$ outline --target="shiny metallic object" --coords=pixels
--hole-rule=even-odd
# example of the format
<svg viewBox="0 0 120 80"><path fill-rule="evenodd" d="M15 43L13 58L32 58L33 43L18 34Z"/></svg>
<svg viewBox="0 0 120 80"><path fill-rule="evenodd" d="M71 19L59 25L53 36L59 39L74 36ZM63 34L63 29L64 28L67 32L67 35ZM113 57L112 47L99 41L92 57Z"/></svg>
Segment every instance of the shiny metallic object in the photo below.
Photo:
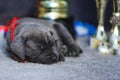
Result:
<svg viewBox="0 0 120 80"><path fill-rule="evenodd" d="M66 18L68 17L68 2L65 0L41 0L39 3L38 10L37 8L38 12L38 16L37 14L38 18L48 18L53 19Z"/></svg>
<svg viewBox="0 0 120 80"><path fill-rule="evenodd" d="M120 17L119 19L120 15L120 12L115 12L117 13L113 13L113 15L111 19L110 18L110 22L113 26L111 30L113 30L114 26L119 22L120 22Z"/></svg>
<svg viewBox="0 0 120 80"><path fill-rule="evenodd" d="M110 42L112 46L114 49L118 49L120 46L120 24L119 22L116 26L115 24L113 31L110 36Z"/></svg>
<svg viewBox="0 0 120 80"><path fill-rule="evenodd" d="M108 0L96 0L97 13L98 17L98 23L97 30L95 36L91 38L90 42L90 46L93 48L98 48L98 47L100 43L100 42L107 41L108 37L107 39L107 35L104 28L104 16L106 5Z"/></svg>
<svg viewBox="0 0 120 80"><path fill-rule="evenodd" d="M98 40L103 41L107 41L107 34L106 33L103 25L98 25L97 32L96 31L96 36L95 36Z"/></svg>
<svg viewBox="0 0 120 80"><path fill-rule="evenodd" d="M116 50L116 54L120 51L118 51L120 47L120 0L113 0L113 8L114 10L113 15L110 21L112 24L113 25L111 30L109 40L110 38L110 42L114 50L115 49Z"/></svg>
<svg viewBox="0 0 120 80"><path fill-rule="evenodd" d="M99 20L97 30L95 36L98 40L103 41L107 41L107 35L104 28L104 16L106 5L108 0L96 0L97 9L98 15Z"/></svg>
<svg viewBox="0 0 120 80"><path fill-rule="evenodd" d="M112 25L116 25L119 21L120 23L120 0L113 0L113 15L110 21L112 24ZM113 29L113 28L112 27L112 29Z"/></svg>

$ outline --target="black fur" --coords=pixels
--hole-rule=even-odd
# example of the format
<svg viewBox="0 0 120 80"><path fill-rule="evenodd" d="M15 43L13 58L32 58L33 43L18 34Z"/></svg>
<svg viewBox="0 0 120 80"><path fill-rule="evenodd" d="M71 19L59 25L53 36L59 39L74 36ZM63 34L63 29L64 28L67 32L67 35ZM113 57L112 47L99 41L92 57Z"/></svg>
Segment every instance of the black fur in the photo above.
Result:
<svg viewBox="0 0 120 80"><path fill-rule="evenodd" d="M14 38L12 42L10 39L10 28L7 34L7 51L14 54L22 60L28 59L27 60L29 61L38 63L49 64L64 60L64 56L75 56L73 57L79 56L80 53L82 53L82 51L79 46L75 43L69 32L67 30L62 24L49 20L45 20L29 18L26 18L19 20L15 23L19 23L15 29L14 36ZM66 49L63 48L66 47Z"/></svg>

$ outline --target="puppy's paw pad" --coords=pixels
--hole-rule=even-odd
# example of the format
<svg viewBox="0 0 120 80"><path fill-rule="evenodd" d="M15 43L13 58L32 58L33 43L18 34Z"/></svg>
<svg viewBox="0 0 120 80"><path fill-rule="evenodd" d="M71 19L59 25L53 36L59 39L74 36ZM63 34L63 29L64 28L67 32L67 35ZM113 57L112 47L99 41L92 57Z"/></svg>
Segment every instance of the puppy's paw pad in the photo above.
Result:
<svg viewBox="0 0 120 80"><path fill-rule="evenodd" d="M77 44L73 44L69 46L68 49L68 53L65 54L65 56L71 57L75 57L79 56L82 52L82 50Z"/></svg>
<svg viewBox="0 0 120 80"><path fill-rule="evenodd" d="M73 51L74 52L69 52L65 54L64 55L64 56L69 57L75 57L79 56L79 53L77 53Z"/></svg>

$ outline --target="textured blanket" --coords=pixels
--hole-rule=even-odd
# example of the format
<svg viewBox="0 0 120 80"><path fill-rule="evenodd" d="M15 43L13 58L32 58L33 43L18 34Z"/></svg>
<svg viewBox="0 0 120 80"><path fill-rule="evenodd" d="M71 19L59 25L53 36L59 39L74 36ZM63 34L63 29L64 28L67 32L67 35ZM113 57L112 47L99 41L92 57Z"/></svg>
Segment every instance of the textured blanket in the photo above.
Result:
<svg viewBox="0 0 120 80"><path fill-rule="evenodd" d="M64 62L60 62L50 65L46 65L34 63L20 63L13 60L6 56L6 51L3 49L0 50L0 80L120 80L120 56L114 55L116 56L110 55L102 55L96 50L89 47L88 43L88 39L83 39L81 38L78 43L83 50L85 52L79 56L81 57L73 58L68 58L68 56Z"/></svg>

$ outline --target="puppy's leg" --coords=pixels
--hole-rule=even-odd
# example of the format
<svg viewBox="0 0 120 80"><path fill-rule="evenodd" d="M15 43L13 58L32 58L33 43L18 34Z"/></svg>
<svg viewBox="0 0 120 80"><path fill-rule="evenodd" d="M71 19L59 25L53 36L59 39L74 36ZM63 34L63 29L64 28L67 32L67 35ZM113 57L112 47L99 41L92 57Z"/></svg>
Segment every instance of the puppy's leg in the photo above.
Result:
<svg viewBox="0 0 120 80"><path fill-rule="evenodd" d="M63 43L67 46L68 50L68 53L65 54L65 56L75 56L73 57L79 56L80 53L82 53L82 49L77 45L68 31L62 24L58 23L54 24L53 26L61 39Z"/></svg>

